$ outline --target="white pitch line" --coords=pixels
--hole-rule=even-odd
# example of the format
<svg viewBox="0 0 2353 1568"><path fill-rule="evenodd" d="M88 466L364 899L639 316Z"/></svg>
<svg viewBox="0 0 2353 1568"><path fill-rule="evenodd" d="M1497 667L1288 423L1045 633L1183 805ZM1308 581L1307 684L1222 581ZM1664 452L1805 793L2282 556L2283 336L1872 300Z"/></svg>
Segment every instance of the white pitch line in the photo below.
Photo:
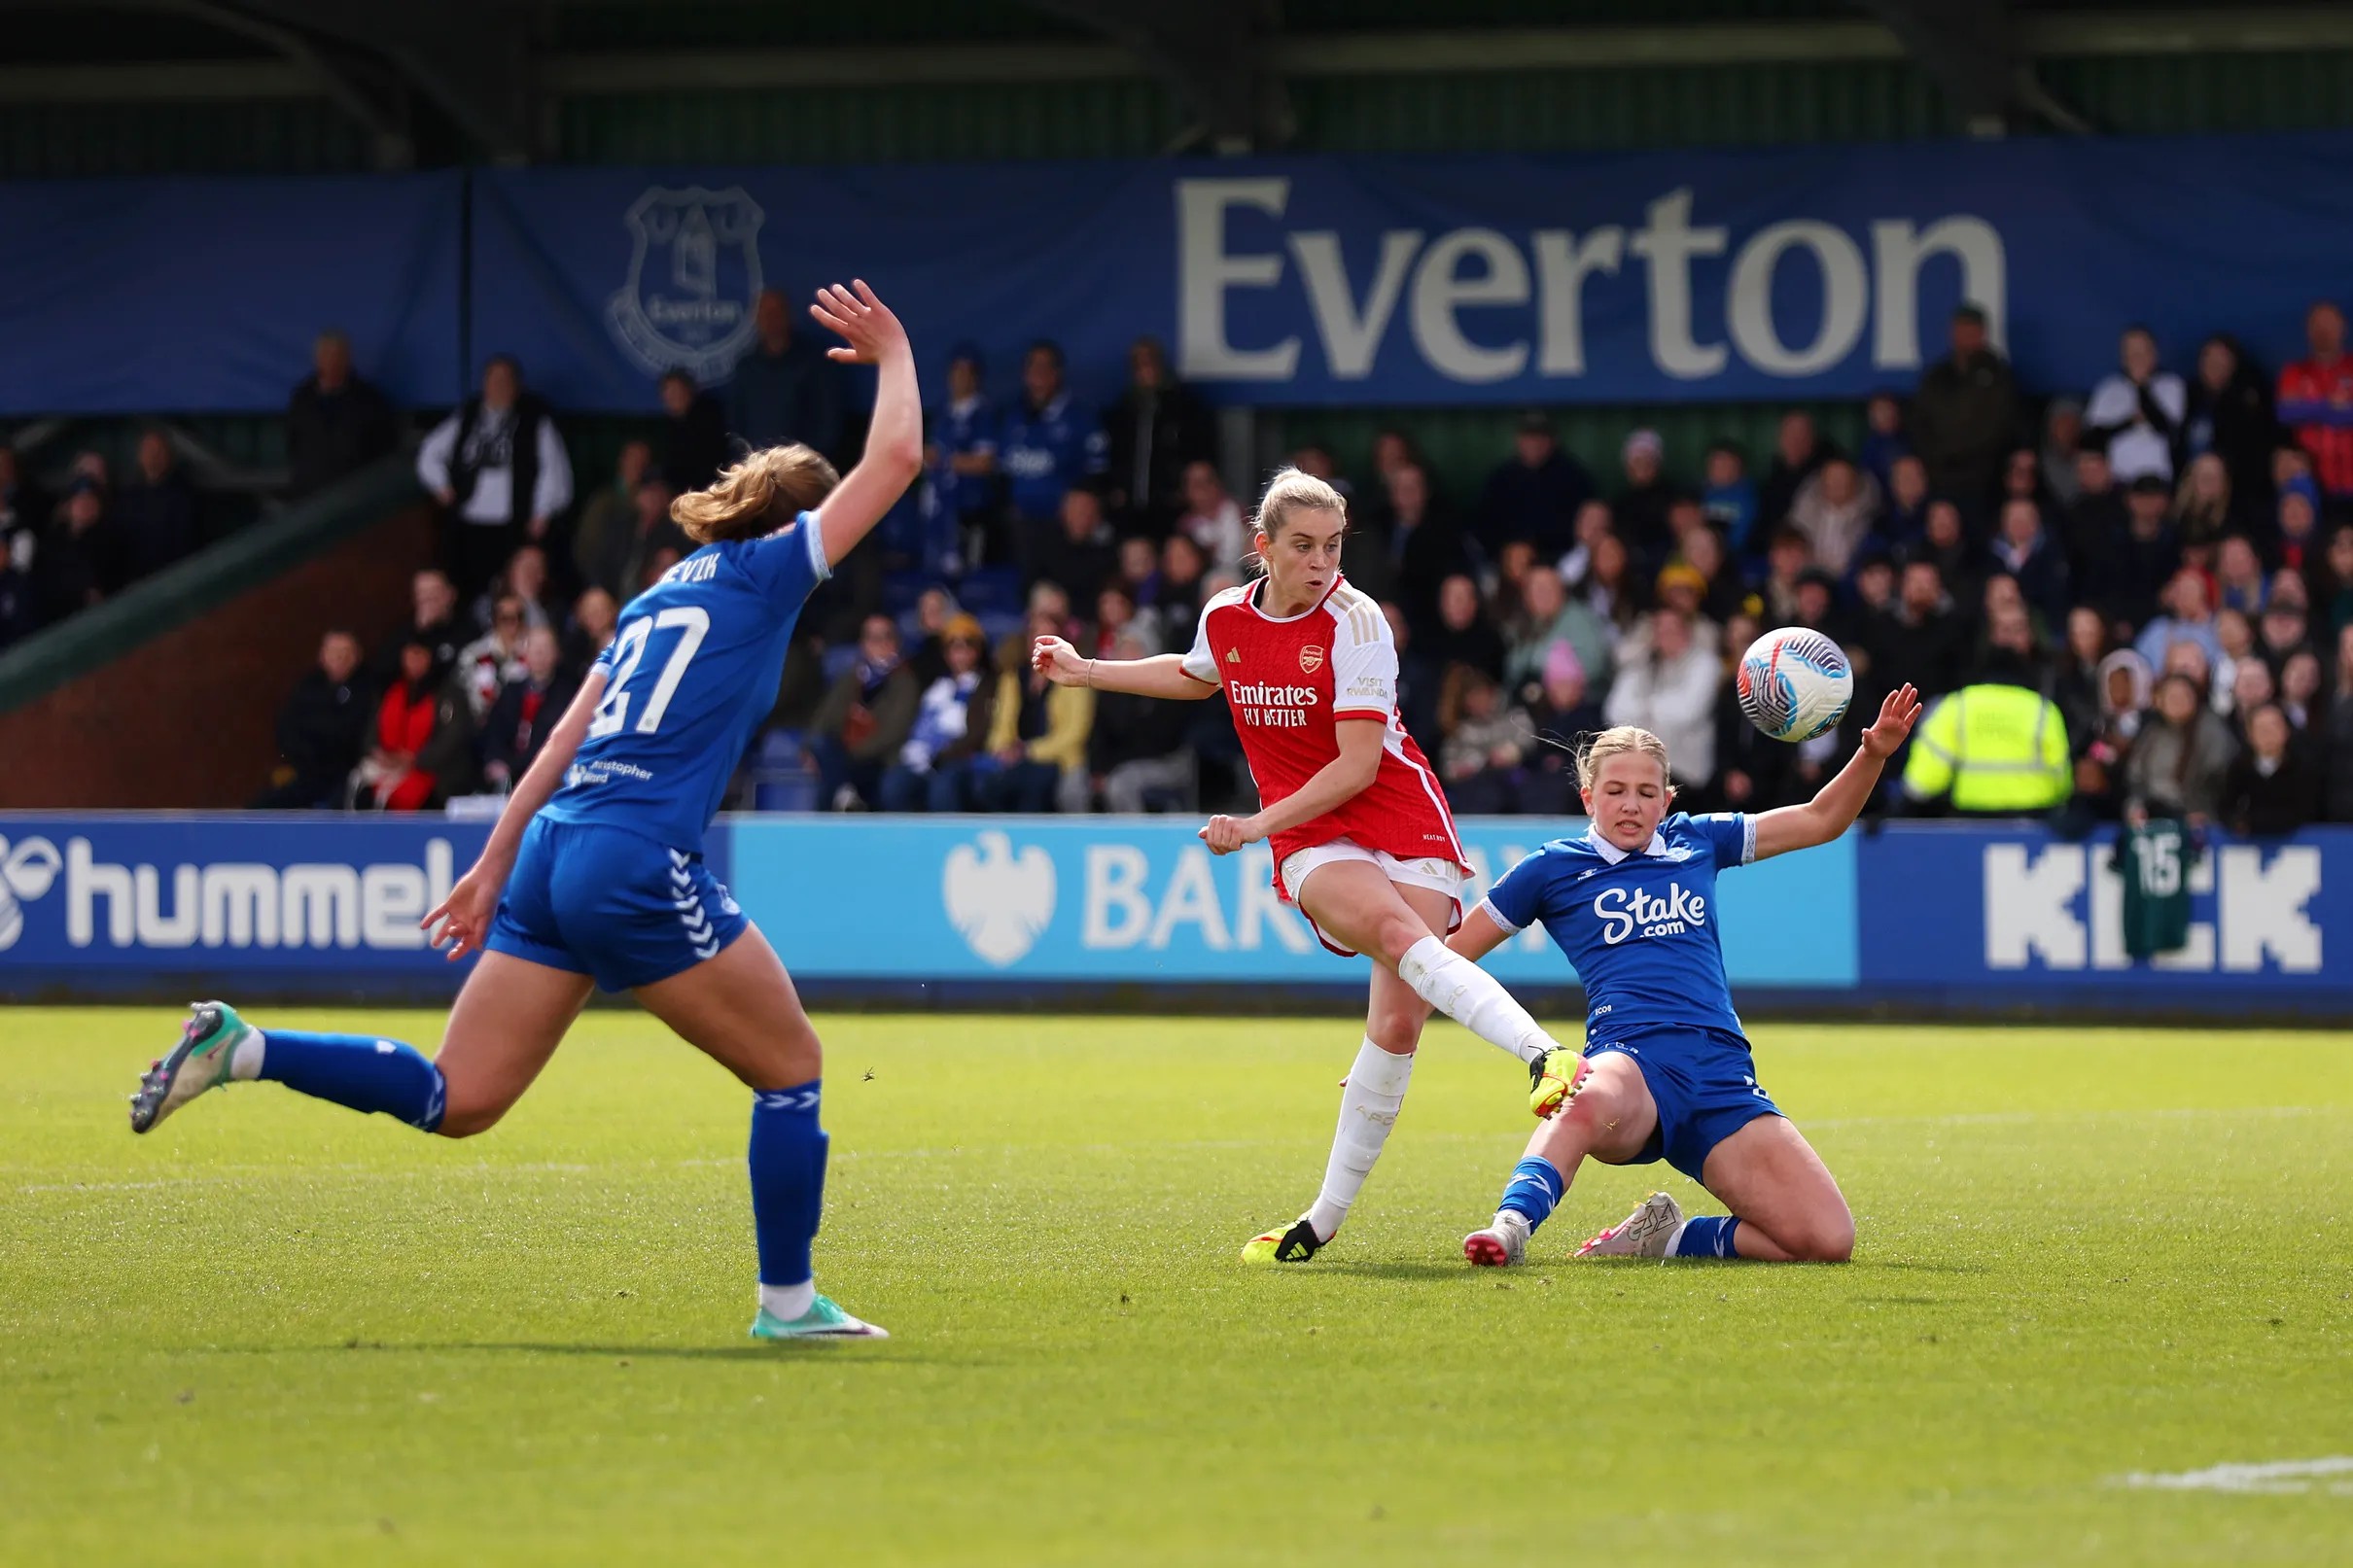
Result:
<svg viewBox="0 0 2353 1568"><path fill-rule="evenodd" d="M2334 1495L2353 1496L2353 1483L2337 1481L2319 1484L2330 1477L2353 1477L2353 1456L2331 1456L2317 1459L2254 1463L2222 1463L2202 1470L2168 1474L2134 1472L2113 1480L2112 1483L2142 1489L2277 1495L2300 1495L2322 1490Z"/></svg>

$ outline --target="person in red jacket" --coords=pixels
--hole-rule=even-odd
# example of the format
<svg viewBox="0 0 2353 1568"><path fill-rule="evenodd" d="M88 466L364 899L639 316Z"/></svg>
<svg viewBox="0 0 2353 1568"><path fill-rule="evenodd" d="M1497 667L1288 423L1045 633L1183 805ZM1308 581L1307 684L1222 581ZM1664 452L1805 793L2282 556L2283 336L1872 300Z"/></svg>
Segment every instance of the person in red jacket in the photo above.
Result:
<svg viewBox="0 0 2353 1568"><path fill-rule="evenodd" d="M2334 302L2324 300L2314 304L2307 313L2306 328L2310 358L2285 366L2278 379L2277 415L2312 460L2315 476L2328 499L2338 505L2353 501L2353 361L2344 354L2345 316Z"/></svg>
<svg viewBox="0 0 2353 1568"><path fill-rule="evenodd" d="M402 646L399 678L383 696L377 712L374 745L358 773L363 792L370 791L380 810L405 812L421 810L431 798L437 782L434 775L416 770L413 760L433 735L439 697L432 644L422 638L412 638Z"/></svg>

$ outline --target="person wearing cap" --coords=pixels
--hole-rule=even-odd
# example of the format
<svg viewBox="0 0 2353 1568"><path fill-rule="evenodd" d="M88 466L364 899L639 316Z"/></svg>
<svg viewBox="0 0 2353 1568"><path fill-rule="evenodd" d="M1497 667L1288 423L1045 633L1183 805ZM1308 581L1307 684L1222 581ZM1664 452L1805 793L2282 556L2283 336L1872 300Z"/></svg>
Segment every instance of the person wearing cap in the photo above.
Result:
<svg viewBox="0 0 2353 1568"><path fill-rule="evenodd" d="M1626 439L1622 453L1626 484L1611 505L1620 537L1641 561L1652 564L1664 559L1672 549L1672 538L1667 515L1673 497L1664 472L1665 441L1655 430L1645 428L1633 431Z"/></svg>
<svg viewBox="0 0 2353 1568"><path fill-rule="evenodd" d="M1949 353L1925 371L1913 403L1913 444L1927 465L1932 489L1970 506L1982 505L1991 493L2003 456L2015 445L2019 431L2019 400L2011 366L1990 344L1985 312L1976 303L1964 303L1952 314Z"/></svg>
<svg viewBox="0 0 2353 1568"><path fill-rule="evenodd" d="M1687 561L1677 557L1661 570L1655 582L1656 602L1659 608L1682 616L1690 628L1696 645L1711 655L1718 651L1722 638L1721 624L1704 614L1703 607L1708 586L1706 575ZM1640 642L1645 629L1656 624L1655 617L1629 637L1626 647L1621 650L1626 658L1633 659L1642 651Z"/></svg>
<svg viewBox="0 0 2353 1568"><path fill-rule="evenodd" d="M2112 618L2141 624L2158 611L2160 593L2181 564L2182 555L2178 533L2170 520L2170 488L2153 475L2144 475L2130 486L2125 497L2126 525L2107 559L2085 583Z"/></svg>
<svg viewBox="0 0 2353 1568"><path fill-rule="evenodd" d="M1573 518L1595 492L1592 477L1578 461L1560 446L1550 418L1533 408L1522 414L1514 438L1514 455L1490 472L1474 524L1474 535L1493 557L1507 541L1525 540L1533 544L1540 559L1555 560L1574 545Z"/></svg>

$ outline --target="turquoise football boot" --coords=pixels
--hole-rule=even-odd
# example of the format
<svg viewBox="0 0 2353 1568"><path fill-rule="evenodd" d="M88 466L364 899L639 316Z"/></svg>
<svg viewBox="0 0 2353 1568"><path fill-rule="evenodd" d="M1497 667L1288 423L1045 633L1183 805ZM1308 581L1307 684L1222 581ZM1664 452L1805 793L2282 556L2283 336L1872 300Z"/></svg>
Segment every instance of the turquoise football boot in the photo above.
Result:
<svg viewBox="0 0 2353 1568"><path fill-rule="evenodd" d="M130 1124L134 1133L146 1133L169 1115L202 1094L228 1083L234 1047L257 1032L225 1002L212 1001L193 1003L180 1041L166 1057L154 1063L130 1101Z"/></svg>
<svg viewBox="0 0 2353 1568"><path fill-rule="evenodd" d="M850 1315L825 1295L818 1295L807 1312L790 1321L781 1319L762 1307L749 1332L753 1339L772 1342L866 1338L889 1339L887 1330Z"/></svg>

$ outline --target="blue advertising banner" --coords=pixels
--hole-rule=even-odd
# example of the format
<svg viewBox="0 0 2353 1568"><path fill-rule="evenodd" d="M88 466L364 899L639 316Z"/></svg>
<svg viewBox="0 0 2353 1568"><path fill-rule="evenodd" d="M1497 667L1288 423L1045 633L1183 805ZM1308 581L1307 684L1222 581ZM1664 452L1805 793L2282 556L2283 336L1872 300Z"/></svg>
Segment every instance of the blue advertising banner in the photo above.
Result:
<svg viewBox="0 0 2353 1568"><path fill-rule="evenodd" d="M283 410L294 385L309 372L314 336L332 327L349 334L360 369L404 405L448 403L461 386L459 321L463 175L440 173L360 177L29 181L0 185L0 414Z"/></svg>
<svg viewBox="0 0 2353 1568"><path fill-rule="evenodd" d="M1839 997L1965 1013L2056 1007L2125 1012L2353 1014L2353 969L2336 950L2353 939L2353 828L2316 828L2280 843L2213 842L2184 872L2193 902L2186 948L2151 960L2127 957L2113 834L2070 842L2029 825L1897 823L1725 875L1718 907L1728 969L1741 998L1813 1005ZM1333 958L1270 887L1267 850L1212 857L1180 819L746 817L724 818L708 842L714 868L802 981L872 994L1049 995L1057 987L1354 986L1368 960ZM251 993L447 995L470 969L428 949L416 923L478 854L486 823L313 814L193 816L0 814L0 996L100 995L211 982ZM1583 831L1582 821L1474 818L1459 824L1477 874L1467 897L1550 837ZM1517 987L1571 986L1574 972L1538 930L1499 948L1488 966Z"/></svg>
<svg viewBox="0 0 2353 1568"><path fill-rule="evenodd" d="M34 993L53 986L97 986L170 975L333 981L406 977L453 986L463 970L428 948L418 923L472 862L488 834L488 824L429 819L325 815L181 817L0 815L0 992Z"/></svg>
<svg viewBox="0 0 2353 1568"><path fill-rule="evenodd" d="M1010 397L1020 349L1036 336L1062 341L1082 398L1115 392L1132 337L1150 331L1172 345L1181 373L1224 401L1275 405L1741 400L1849 396L1911 383L1945 348L1946 315L1963 296L1983 302L2030 388L2081 390L2114 366L2119 329L2143 321L2186 371L2204 333L2233 331L2273 364L2300 353L2303 307L2346 285L2338 257L2353 246L2353 135L2064 139L1537 157L1354 157L849 168L533 169L484 172L473 184L475 347L514 349L559 406L650 409L655 376L674 364L718 382L752 340L751 300L770 284L802 300L818 283L863 275L897 306L934 372L950 342L972 338L989 354L993 391Z"/></svg>
<svg viewBox="0 0 2353 1568"><path fill-rule="evenodd" d="M1941 994L1965 997L1976 1006L2080 1000L2139 1007L2195 1005L2284 1010L2342 1010L2353 1005L2353 970L2342 948L2353 941L2353 828L2314 828L2284 842L2213 842L2185 871L2193 901L2188 946L2176 953L2135 960L2125 951L2124 889L2112 830L2083 842L2059 840L2042 828L1918 823L1892 825L1859 842L1856 860L1863 983L1870 992L1929 999Z"/></svg>
<svg viewBox="0 0 2353 1568"><path fill-rule="evenodd" d="M1368 975L1369 959L1339 960L1317 943L1304 920L1272 890L1270 854L1263 845L1227 857L1212 856L1195 836L1196 822L1167 819L737 818L731 822L732 891L797 975L828 980L1171 983L1344 982ZM1722 886L1722 943L1736 987L1821 989L1851 987L1858 975L1851 840L1728 874ZM1478 878L1466 898L1550 838L1584 831L1583 821L1468 819L1459 824ZM1574 971L1539 930L1531 928L1487 960L1498 977L1528 985L1573 985Z"/></svg>

